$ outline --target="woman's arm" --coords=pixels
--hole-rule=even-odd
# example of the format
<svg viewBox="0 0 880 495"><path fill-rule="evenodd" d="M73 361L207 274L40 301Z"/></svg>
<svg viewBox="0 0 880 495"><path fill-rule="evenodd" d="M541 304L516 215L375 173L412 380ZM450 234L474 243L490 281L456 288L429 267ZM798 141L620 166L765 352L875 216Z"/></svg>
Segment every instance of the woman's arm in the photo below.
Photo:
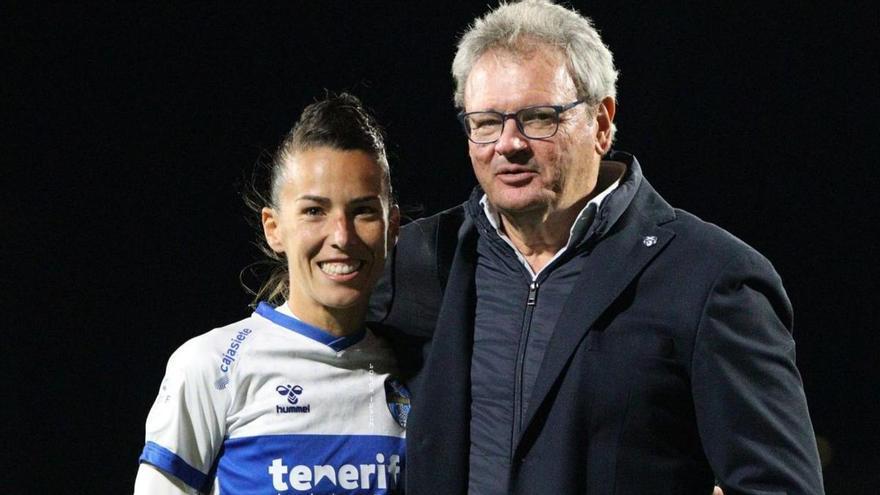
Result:
<svg viewBox="0 0 880 495"><path fill-rule="evenodd" d="M199 493L178 479L159 470L150 464L142 463L139 468L135 482L134 495L196 495Z"/></svg>

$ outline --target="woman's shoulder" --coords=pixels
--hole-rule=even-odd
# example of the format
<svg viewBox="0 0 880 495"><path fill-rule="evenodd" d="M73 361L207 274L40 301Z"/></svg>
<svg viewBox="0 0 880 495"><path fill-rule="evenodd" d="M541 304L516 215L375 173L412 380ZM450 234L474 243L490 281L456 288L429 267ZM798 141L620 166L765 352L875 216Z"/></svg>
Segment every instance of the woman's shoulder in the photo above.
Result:
<svg viewBox="0 0 880 495"><path fill-rule="evenodd" d="M176 349L169 358L168 367L193 372L209 372L213 374L218 370L225 371L234 366L245 352L250 343L254 341L263 323L252 315L246 318L224 326L218 327L189 339Z"/></svg>

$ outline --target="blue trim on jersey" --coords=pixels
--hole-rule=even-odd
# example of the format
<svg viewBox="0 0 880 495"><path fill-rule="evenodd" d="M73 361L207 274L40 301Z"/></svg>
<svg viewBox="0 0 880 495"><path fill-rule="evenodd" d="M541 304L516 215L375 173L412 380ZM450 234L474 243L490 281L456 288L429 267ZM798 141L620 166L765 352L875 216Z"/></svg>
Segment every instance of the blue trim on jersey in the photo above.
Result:
<svg viewBox="0 0 880 495"><path fill-rule="evenodd" d="M208 483L209 477L190 465L176 454L165 448L148 440L138 462L145 462L152 465L161 470L176 477L189 486L199 491L203 491Z"/></svg>
<svg viewBox="0 0 880 495"><path fill-rule="evenodd" d="M361 341L366 336L366 330L363 328L351 335L340 337L335 336L320 328L308 324L302 321L279 312L273 307L265 302L260 302L255 311L259 315L283 327L296 332L304 336L330 347L336 351L341 351Z"/></svg>

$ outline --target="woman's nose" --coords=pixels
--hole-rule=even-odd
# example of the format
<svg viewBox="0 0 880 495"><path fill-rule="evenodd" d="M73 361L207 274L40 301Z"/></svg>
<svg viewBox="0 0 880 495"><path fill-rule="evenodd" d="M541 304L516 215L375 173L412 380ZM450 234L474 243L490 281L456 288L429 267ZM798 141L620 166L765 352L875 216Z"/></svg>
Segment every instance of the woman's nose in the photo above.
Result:
<svg viewBox="0 0 880 495"><path fill-rule="evenodd" d="M332 233L331 233L333 244L338 247L342 248L350 245L356 235L354 232L354 224L351 218L344 214L340 214L335 217L332 222Z"/></svg>

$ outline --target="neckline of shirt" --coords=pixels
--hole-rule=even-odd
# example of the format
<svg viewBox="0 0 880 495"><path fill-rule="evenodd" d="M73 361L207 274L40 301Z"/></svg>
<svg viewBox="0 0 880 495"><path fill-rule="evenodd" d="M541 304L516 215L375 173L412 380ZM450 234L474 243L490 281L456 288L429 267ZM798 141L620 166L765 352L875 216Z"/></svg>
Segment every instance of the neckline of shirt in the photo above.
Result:
<svg viewBox="0 0 880 495"><path fill-rule="evenodd" d="M309 324L301 320L294 315L286 302L276 308L265 302L260 302L255 310L255 313L286 329L290 330L329 347L338 352L348 348L363 340L366 335L366 328L362 328L353 334L340 337L333 335L326 330Z"/></svg>

